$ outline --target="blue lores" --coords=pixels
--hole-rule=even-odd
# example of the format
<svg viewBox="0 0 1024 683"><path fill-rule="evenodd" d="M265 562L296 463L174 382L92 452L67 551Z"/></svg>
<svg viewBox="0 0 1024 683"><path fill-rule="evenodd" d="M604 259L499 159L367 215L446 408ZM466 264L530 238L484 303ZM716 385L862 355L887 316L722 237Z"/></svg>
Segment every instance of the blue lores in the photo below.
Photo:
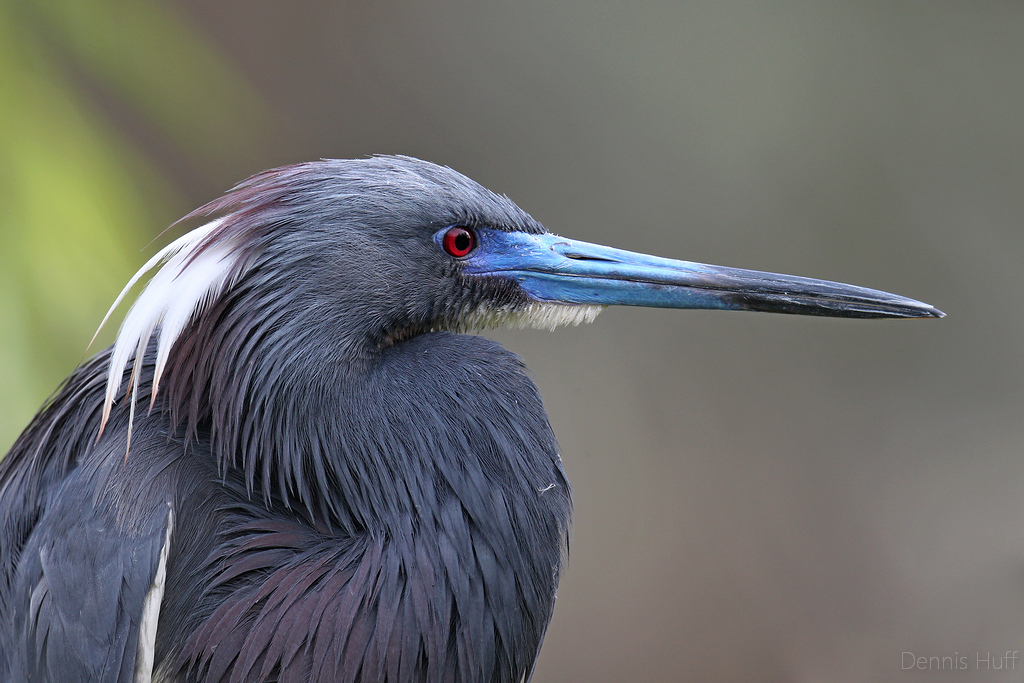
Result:
<svg viewBox="0 0 1024 683"><path fill-rule="evenodd" d="M475 233L478 245L464 257L465 273L513 278L535 300L543 302L600 305L624 305L669 308L738 310L859 318L942 317L943 313L928 304L877 290L823 280L702 264L653 256L565 238L549 233L538 234L478 228ZM434 236L440 245L448 231L442 229Z"/></svg>

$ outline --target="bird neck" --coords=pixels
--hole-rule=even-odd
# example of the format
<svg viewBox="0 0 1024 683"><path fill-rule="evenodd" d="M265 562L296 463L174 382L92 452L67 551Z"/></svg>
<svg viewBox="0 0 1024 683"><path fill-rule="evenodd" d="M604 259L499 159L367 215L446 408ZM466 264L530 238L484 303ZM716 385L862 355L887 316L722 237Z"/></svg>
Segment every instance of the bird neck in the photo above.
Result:
<svg viewBox="0 0 1024 683"><path fill-rule="evenodd" d="M249 492L261 494L267 504L281 504L350 533L367 531L391 534L424 522L426 512L441 509L452 498L475 519L508 519L508 508L515 508L524 525L544 519L545 534L558 536L569 521L569 492L553 436L538 393L518 358L495 343L479 337L440 332L421 334L380 349L313 346L300 331L287 339L264 336L264 349L246 336L232 348L224 342L233 335L221 333L221 353L212 360L206 387L181 392L181 365L168 370L171 410L195 435L204 424L222 471L233 469L243 474Z"/></svg>

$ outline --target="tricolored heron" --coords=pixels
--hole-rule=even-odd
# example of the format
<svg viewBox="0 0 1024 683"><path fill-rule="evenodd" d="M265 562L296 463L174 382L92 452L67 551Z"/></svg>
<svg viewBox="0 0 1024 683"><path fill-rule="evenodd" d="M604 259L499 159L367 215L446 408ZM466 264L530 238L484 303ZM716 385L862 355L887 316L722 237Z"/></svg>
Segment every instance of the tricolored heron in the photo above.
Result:
<svg viewBox="0 0 1024 683"><path fill-rule="evenodd" d="M0 464L0 674L5 681L521 681L530 677L553 608L570 516L570 492L540 396L518 358L490 340L461 333L493 326L540 326L591 321L607 304L748 310L844 317L942 317L932 306L886 293L832 282L674 261L554 236L515 204L449 169L402 156L303 163L258 174L190 215L216 218L161 250L128 284L163 263L128 313L113 346L77 368L29 425Z"/></svg>

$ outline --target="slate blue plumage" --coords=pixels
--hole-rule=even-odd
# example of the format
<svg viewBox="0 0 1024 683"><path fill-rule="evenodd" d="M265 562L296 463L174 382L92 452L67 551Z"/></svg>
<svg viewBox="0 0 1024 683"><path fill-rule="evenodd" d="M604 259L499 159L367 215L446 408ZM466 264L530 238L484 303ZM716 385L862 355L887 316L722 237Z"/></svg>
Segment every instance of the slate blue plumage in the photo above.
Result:
<svg viewBox="0 0 1024 683"><path fill-rule="evenodd" d="M37 681L519 681L530 678L554 605L570 514L570 490L541 400L520 359L491 341L462 332L493 325L539 325L589 321L607 304L746 309L855 317L940 317L933 307L889 294L834 283L658 259L556 237L511 202L449 169L402 156L302 164L259 174L192 215L221 217L161 254L168 264L129 315L116 345L79 367L29 425L0 466L0 678ZM136 345L146 352L136 372Z"/></svg>

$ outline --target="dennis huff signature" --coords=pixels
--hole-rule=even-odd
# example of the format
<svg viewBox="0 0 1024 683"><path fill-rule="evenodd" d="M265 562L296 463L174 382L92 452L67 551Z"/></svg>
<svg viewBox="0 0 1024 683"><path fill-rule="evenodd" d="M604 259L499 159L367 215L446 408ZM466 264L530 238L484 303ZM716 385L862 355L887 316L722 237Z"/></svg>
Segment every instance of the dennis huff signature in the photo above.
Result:
<svg viewBox="0 0 1024 683"><path fill-rule="evenodd" d="M936 655L926 656L908 651L901 652L901 669L906 670L955 671L977 670L981 671L1016 670L1019 658L1019 650L1014 650L1003 653L979 652L964 654L955 651L950 655Z"/></svg>

